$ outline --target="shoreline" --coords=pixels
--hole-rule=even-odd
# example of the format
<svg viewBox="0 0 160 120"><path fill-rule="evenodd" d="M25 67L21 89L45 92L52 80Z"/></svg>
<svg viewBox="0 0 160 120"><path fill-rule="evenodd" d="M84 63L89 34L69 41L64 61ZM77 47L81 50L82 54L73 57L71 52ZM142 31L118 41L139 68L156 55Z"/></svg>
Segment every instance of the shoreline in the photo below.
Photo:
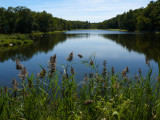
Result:
<svg viewBox="0 0 160 120"><path fill-rule="evenodd" d="M35 35L43 35L47 34L45 35L49 34L47 35L52 34L63 33L67 31L71 31L69 30L62 30L64 31L60 31L46 32L47 33L41 32L34 32L27 34L14 33L12 34L0 34L0 48L11 47L20 46L29 45L34 43L34 40L30 38L30 36ZM128 32L127 30L119 29L72 29L75 30L102 30L115 31ZM160 35L160 32L153 32L154 34L159 35ZM138 32L143 34L146 33L152 33L150 32ZM136 33L139 31L133 31Z"/></svg>

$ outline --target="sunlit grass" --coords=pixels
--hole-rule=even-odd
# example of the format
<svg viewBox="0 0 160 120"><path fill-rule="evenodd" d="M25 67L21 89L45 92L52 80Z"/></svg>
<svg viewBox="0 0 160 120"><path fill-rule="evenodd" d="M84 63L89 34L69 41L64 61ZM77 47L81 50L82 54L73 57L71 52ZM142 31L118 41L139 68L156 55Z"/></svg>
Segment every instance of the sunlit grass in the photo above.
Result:
<svg viewBox="0 0 160 120"><path fill-rule="evenodd" d="M32 44L33 42L27 35L23 34L0 34L0 45L1 47L12 46L17 46L21 45Z"/></svg>
<svg viewBox="0 0 160 120"><path fill-rule="evenodd" d="M60 31L56 31L50 32L43 33L45 32L32 32L31 35L40 35L49 34L62 33L66 31L64 30Z"/></svg>
<svg viewBox="0 0 160 120"><path fill-rule="evenodd" d="M119 29L108 29L106 30L113 31L118 31L127 32L127 30Z"/></svg>

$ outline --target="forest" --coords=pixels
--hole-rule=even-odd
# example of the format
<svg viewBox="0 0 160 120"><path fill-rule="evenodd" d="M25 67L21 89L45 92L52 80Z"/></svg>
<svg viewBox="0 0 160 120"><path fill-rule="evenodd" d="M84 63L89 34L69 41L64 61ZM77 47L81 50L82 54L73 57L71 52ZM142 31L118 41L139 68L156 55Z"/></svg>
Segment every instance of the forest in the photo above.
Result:
<svg viewBox="0 0 160 120"><path fill-rule="evenodd" d="M52 14L48 13L45 11L41 12L37 12L33 11L28 8L21 6L15 7L8 7L7 9L2 7L0 9L0 34L21 33L44 32L44 33L48 32L59 31L77 29L89 29L93 28L104 29L123 29L129 31L140 31L155 32L160 31L160 0L156 0L158 1L152 1L149 3L147 7L134 10L129 10L129 11L108 20L98 23L91 23L88 21L72 21L66 20L52 16Z"/></svg>
<svg viewBox="0 0 160 120"><path fill-rule="evenodd" d="M47 32L58 31L76 29L88 29L90 25L91 24L87 21L83 22L79 21L69 21L55 17L45 11L41 12L38 12L32 11L28 8L21 6L17 6L19 7L8 7L8 9L1 7L0 10L0 33L4 34L17 33L24 33L39 32Z"/></svg>
<svg viewBox="0 0 160 120"><path fill-rule="evenodd" d="M124 12L124 13L108 20L106 20L99 24L98 28L105 29L123 29L129 31L140 31L155 32L160 31L160 0L155 1L157 2L151 1L146 8L141 8L134 10L129 10L128 12Z"/></svg>

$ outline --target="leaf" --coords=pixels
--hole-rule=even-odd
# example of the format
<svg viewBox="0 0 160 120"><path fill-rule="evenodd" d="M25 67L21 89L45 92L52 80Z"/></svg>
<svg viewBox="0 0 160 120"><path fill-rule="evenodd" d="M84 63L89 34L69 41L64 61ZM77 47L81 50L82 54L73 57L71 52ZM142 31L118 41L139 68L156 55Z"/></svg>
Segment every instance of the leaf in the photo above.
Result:
<svg viewBox="0 0 160 120"><path fill-rule="evenodd" d="M115 115L119 118L119 114L116 110L115 112L113 112L112 116L116 116Z"/></svg>

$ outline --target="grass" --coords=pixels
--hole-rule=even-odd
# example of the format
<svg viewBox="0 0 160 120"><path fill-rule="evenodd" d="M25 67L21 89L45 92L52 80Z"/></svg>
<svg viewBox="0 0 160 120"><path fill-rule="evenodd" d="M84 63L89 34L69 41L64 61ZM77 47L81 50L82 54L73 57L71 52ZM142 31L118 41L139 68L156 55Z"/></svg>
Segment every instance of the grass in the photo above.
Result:
<svg viewBox="0 0 160 120"><path fill-rule="evenodd" d="M91 28L87 29L72 29L75 30L104 30L102 29L94 28Z"/></svg>
<svg viewBox="0 0 160 120"><path fill-rule="evenodd" d="M30 34L34 35L39 35L50 34L61 33L66 31L64 30L62 31L56 31L44 33L45 32L34 32Z"/></svg>
<svg viewBox="0 0 160 120"><path fill-rule="evenodd" d="M28 45L33 43L33 42L27 35L23 34L0 34L0 45L1 47L12 46L10 47L17 46Z"/></svg>
<svg viewBox="0 0 160 120"><path fill-rule="evenodd" d="M113 31L120 31L127 32L127 30L119 29L108 29L106 30Z"/></svg>
<svg viewBox="0 0 160 120"><path fill-rule="evenodd" d="M155 33L159 35L160 33L160 32L157 32Z"/></svg>
<svg viewBox="0 0 160 120"><path fill-rule="evenodd" d="M79 85L75 79L76 73L72 67L73 63L73 51L67 58L68 64L63 66L64 70L64 74L56 70L57 62L56 55L50 57L50 61L48 66L48 70L44 69L41 65L42 70L37 76L31 75L29 78L26 68L22 66L18 60L16 60L16 64L17 68L20 72L19 76L22 82L18 83L14 78L12 82L13 88L6 88L8 87L1 88L0 94L0 118L3 120L11 119L16 120L159 120L160 118L160 78L151 78L152 70L150 66L148 74L145 78L141 75L141 70L139 70L139 75L132 79L128 79L127 75L128 67L122 71L122 75L114 73L114 69L113 66L111 71L107 71L106 61L103 62L103 72L99 74L96 68L96 62L93 56L88 59L84 59L82 55L78 55L80 58L82 65L88 65L90 68L90 73L84 75L83 84ZM58 84L59 81L62 81L62 84Z"/></svg>

